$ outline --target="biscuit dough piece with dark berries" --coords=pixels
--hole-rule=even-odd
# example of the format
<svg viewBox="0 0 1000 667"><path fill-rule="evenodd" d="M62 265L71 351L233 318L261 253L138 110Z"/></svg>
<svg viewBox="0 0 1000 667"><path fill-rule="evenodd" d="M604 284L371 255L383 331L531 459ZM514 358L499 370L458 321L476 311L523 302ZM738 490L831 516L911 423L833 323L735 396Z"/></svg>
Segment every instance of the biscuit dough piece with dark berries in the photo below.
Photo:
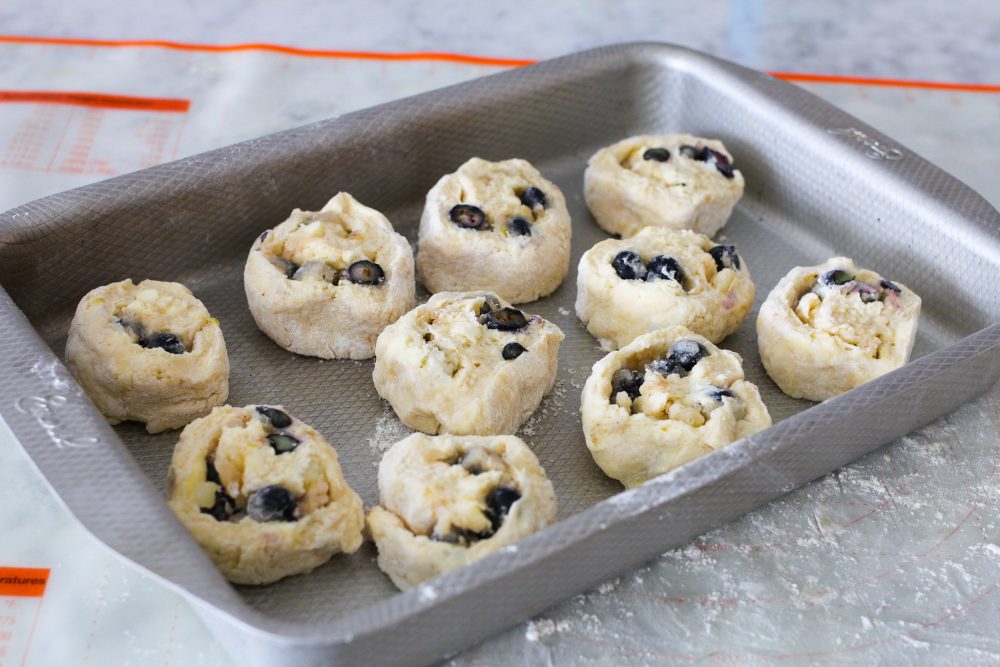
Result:
<svg viewBox="0 0 1000 667"><path fill-rule="evenodd" d="M744 177L733 164L734 160L721 141L684 134L672 135L646 135L631 137L600 150L591 157L585 172L584 191L587 204L600 226L610 233L627 238L646 226L689 229L710 237L725 225L744 189Z"/></svg>
<svg viewBox="0 0 1000 667"><path fill-rule="evenodd" d="M403 423L412 428L430 434L440 433L490 435L513 433L527 420L553 385L556 376L558 347L564 336L559 327L536 315L528 315L490 293L475 292L461 293L442 292L403 316L383 331L377 342L373 382L380 396L389 402Z"/></svg>
<svg viewBox="0 0 1000 667"><path fill-rule="evenodd" d="M353 553L361 546L364 515L361 500L344 479L335 449L314 429L285 412L280 406L253 405L240 408L224 406L186 426L174 451L168 478L168 505L227 578L239 584L266 584L294 574L309 572L339 552Z"/></svg>
<svg viewBox="0 0 1000 667"><path fill-rule="evenodd" d="M407 589L483 557L528 536L554 522L557 511L554 489L535 456L523 441L513 436L430 436L418 433L394 444L386 453L379 466L378 481L381 505L370 510L367 521L369 531L378 548L378 565L400 589Z"/></svg>
<svg viewBox="0 0 1000 667"><path fill-rule="evenodd" d="M792 397L820 401L833 397L900 367L908 360L914 344L921 305L921 298L901 283L887 280L875 272L856 267L850 258L835 257L820 265L794 268L781 280L764 301L757 318L758 346L765 369L782 391Z"/></svg>
<svg viewBox="0 0 1000 667"><path fill-rule="evenodd" d="M571 224L564 196L555 184L544 178L528 161L517 159L492 162L473 157L453 173L445 176L429 191L420 224L417 264L421 280L430 292L487 290L512 303L529 302L550 294L560 285L569 268Z"/></svg>
<svg viewBox="0 0 1000 667"><path fill-rule="evenodd" d="M638 336L667 326L680 325L717 343L738 329L752 305L755 289L745 261L736 251L735 246L715 244L705 236L690 231L648 227L626 240L610 239L599 243L584 254L579 263L577 282L576 313L591 334L597 338L605 350L617 349L629 343Z"/></svg>
<svg viewBox="0 0 1000 667"><path fill-rule="evenodd" d="M771 426L771 419L755 385L745 380L740 356L733 352L720 349L704 338L678 325L640 336L628 345L607 355L595 364L582 392L582 422L587 445L595 461L606 474L631 488L697 458Z"/></svg>
<svg viewBox="0 0 1000 667"><path fill-rule="evenodd" d="M318 212L293 211L288 220L262 233L252 246L245 266L244 285L249 308L259 328L280 346L294 353L328 359L335 358L364 359L373 357L375 340L384 327L394 321L415 304L414 262L409 244L380 212L361 204L347 193L339 193Z"/></svg>
<svg viewBox="0 0 1000 667"><path fill-rule="evenodd" d="M230 367L225 343L219 323L187 288L177 283L146 280L137 284L127 280L93 289L79 303L69 329L65 353L66 365L89 397L112 425L128 420L144 423L149 434L179 428L224 402L228 396Z"/></svg>

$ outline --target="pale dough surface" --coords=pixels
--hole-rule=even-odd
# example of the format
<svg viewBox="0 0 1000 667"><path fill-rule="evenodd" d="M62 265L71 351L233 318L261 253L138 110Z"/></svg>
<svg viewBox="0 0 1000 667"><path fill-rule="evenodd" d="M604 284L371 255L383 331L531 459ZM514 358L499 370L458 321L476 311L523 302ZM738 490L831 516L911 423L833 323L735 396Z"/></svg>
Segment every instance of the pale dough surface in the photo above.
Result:
<svg viewBox="0 0 1000 667"><path fill-rule="evenodd" d="M406 589L484 557L541 529L555 521L557 508L553 487L535 456L522 440L514 436L432 436L416 433L397 443L386 452L379 467L378 480L381 506L369 511L367 526L379 550L378 565L400 589ZM514 489L520 496L494 531L497 516L491 513L489 494L497 488Z"/></svg>
<svg viewBox="0 0 1000 667"><path fill-rule="evenodd" d="M373 356L375 340L384 327L394 321L415 304L415 283L412 250L404 237L395 232L387 218L379 212L360 203L349 194L342 192L335 196L318 212L293 211L289 219L261 235L253 244L245 266L244 285L249 308L259 328L280 346L295 353L323 358L367 359ZM342 274L353 263L360 260L374 261L384 272L384 283L377 285L354 284ZM285 275L288 261L304 269L295 280ZM328 279L337 274L337 285Z"/></svg>
<svg viewBox="0 0 1000 667"><path fill-rule="evenodd" d="M224 339L219 323L187 288L177 283L146 280L137 284L127 280L93 289L80 301L70 326L65 355L68 368L100 411L113 424L128 420L143 422L150 433L179 428L225 402L228 396L230 367ZM179 338L187 351L181 354L173 354L161 348L144 348L138 343L139 331L171 333Z"/></svg>
<svg viewBox="0 0 1000 667"><path fill-rule="evenodd" d="M881 288L879 298L865 303L858 288L878 287L883 278L875 272L858 268L850 258L835 257L820 265L794 268L781 280L764 301L757 318L758 346L765 369L782 391L792 397L820 401L833 397L900 367L908 360L914 343L921 306L921 298L900 282L892 282L901 292ZM842 285L818 285L818 277L832 270L843 270L856 279Z"/></svg>
<svg viewBox="0 0 1000 667"><path fill-rule="evenodd" d="M557 326L538 316L525 314L528 325L519 331L502 331L489 328L478 320L484 302L496 296L483 292L452 293L442 292L432 296L428 302L415 308L383 331L377 342L373 381L380 396L389 402L403 423L412 428L430 434L441 433L491 435L514 432L534 411L553 384L556 376L558 347L564 336ZM527 350L515 359L503 359L502 350L509 343L517 343ZM505 301L497 300L499 306L510 307Z"/></svg>
<svg viewBox="0 0 1000 667"><path fill-rule="evenodd" d="M670 135L643 135L630 137L597 151L589 160L584 179L584 193L587 204L600 226L610 233L628 237L646 226L657 226L675 229L689 229L711 237L725 225L744 188L744 178L737 168L731 180L720 173L714 164L684 156L680 150L681 145L706 146L734 160L721 141L684 134ZM666 148L670 153L670 159L664 162L643 159L643 155L648 148Z"/></svg>
<svg viewBox="0 0 1000 667"><path fill-rule="evenodd" d="M421 280L430 292L483 290L491 291L510 303L530 302L551 293L560 285L568 270L570 254L571 223L564 196L556 185L546 179L527 161L519 159L492 162L472 157L454 173L443 176L428 193L420 224L417 263ZM462 203L475 205L485 213L489 222L488 229L467 229L454 224L448 217L452 207ZM543 190L547 203L545 208L530 208L521 202L518 194L530 186ZM507 222L517 216L530 222L531 235L515 235L508 232Z"/></svg>
<svg viewBox="0 0 1000 667"><path fill-rule="evenodd" d="M579 264L577 283L576 314L605 350L619 349L644 333L679 324L717 343L738 329L752 305L755 289L744 258L739 258L740 268L724 267L721 271L708 251L716 245L706 237L690 231L648 227L626 240L610 239L597 244L583 255ZM620 252L634 251L646 262L660 254L676 259L685 274L683 284L673 280L648 280L622 279L611 263Z"/></svg>
<svg viewBox="0 0 1000 667"><path fill-rule="evenodd" d="M718 348L706 339L678 326L642 335L620 350L610 353L596 363L583 389L581 409L585 440L595 461L605 473L630 488L697 458L770 426L771 419L755 385L745 380L739 355ZM679 374L663 375L649 367L653 362L666 356L672 344L681 340L698 341L708 353L683 377ZM634 400L625 392L612 393L612 376L621 369L628 369L644 374L639 394ZM708 394L721 388L727 389L734 395L715 400Z"/></svg>
<svg viewBox="0 0 1000 667"><path fill-rule="evenodd" d="M315 569L337 552L353 553L361 546L364 515L360 498L345 482L335 449L315 430L293 417L290 425L277 429L253 405L240 408L227 406L217 408L208 416L194 421L184 429L174 451L168 479L168 505L229 580L243 584L262 584ZM249 517L245 510L249 497L256 491L273 484L286 488L296 500L295 520L259 522ZM202 511L212 507L220 490L229 496L237 511L224 521ZM293 451L278 454L267 440L268 434L287 433L301 441ZM220 484L209 480L208 463L214 465Z"/></svg>

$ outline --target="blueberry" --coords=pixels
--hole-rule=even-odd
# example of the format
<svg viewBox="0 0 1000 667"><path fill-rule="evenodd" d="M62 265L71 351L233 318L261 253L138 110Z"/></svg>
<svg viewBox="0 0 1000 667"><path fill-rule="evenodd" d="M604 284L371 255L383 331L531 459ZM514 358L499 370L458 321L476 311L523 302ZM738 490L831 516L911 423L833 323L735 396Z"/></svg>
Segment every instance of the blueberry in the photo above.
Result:
<svg viewBox="0 0 1000 667"><path fill-rule="evenodd" d="M148 338L140 338L139 343L142 347L150 349L157 348L162 349L171 354L182 354L187 351L183 343L177 335L165 332L151 334Z"/></svg>
<svg viewBox="0 0 1000 667"><path fill-rule="evenodd" d="M250 518L258 522L285 521L294 521L297 502L288 489L277 485L271 485L261 488L250 495L247 504L247 513Z"/></svg>
<svg viewBox="0 0 1000 667"><path fill-rule="evenodd" d="M860 298L863 303L870 303L878 301L882 295L882 290L877 286L863 282L857 284L857 292Z"/></svg>
<svg viewBox="0 0 1000 667"><path fill-rule="evenodd" d="M699 148L685 144L680 147L680 153L686 157L699 161L707 161L710 156L710 149L706 146L702 146Z"/></svg>
<svg viewBox="0 0 1000 667"><path fill-rule="evenodd" d="M713 400L721 403L723 397L728 397L733 398L734 396L733 392L728 387L718 387L714 386L706 390L706 394Z"/></svg>
<svg viewBox="0 0 1000 667"><path fill-rule="evenodd" d="M265 240L270 230L266 230L259 235L259 239L262 243Z"/></svg>
<svg viewBox="0 0 1000 667"><path fill-rule="evenodd" d="M651 160L661 162L667 162L670 158L670 152L666 148L656 147L654 148L650 148L645 151L642 156L644 160Z"/></svg>
<svg viewBox="0 0 1000 667"><path fill-rule="evenodd" d="M473 205L467 204L459 204L452 207L449 213L449 217L452 222L460 227L473 230L484 230L490 227L489 223L485 214L481 209Z"/></svg>
<svg viewBox="0 0 1000 667"><path fill-rule="evenodd" d="M832 285L836 285L840 286L855 280L856 277L843 270L835 269L826 272L819 277L819 282L823 285L829 286Z"/></svg>
<svg viewBox="0 0 1000 667"><path fill-rule="evenodd" d="M300 267L299 265L289 260L278 257L273 260L274 265L289 279L293 279L293 277Z"/></svg>
<svg viewBox="0 0 1000 667"><path fill-rule="evenodd" d="M741 266L741 261L734 245L716 245L708 251L714 260L718 271L725 269L739 270Z"/></svg>
<svg viewBox="0 0 1000 667"><path fill-rule="evenodd" d="M653 281L662 279L667 280L673 280L683 285L685 276L684 272L679 264L674 258L662 255L658 255L650 260L647 267L646 281Z"/></svg>
<svg viewBox="0 0 1000 667"><path fill-rule="evenodd" d="M353 283L367 285L380 285L384 283L385 279L385 275L381 266L374 262L367 260L357 260L348 267L346 274L347 278Z"/></svg>
<svg viewBox="0 0 1000 667"><path fill-rule="evenodd" d="M883 289L891 291L898 295L903 291L896 285L890 281L884 279L880 281L880 285Z"/></svg>
<svg viewBox="0 0 1000 667"><path fill-rule="evenodd" d="M674 343L670 348L666 358L656 360L649 365L652 370L665 376L672 374L677 374L683 377L694 368L699 361L709 353L699 342L692 340L681 340Z"/></svg>
<svg viewBox="0 0 1000 667"><path fill-rule="evenodd" d="M612 265L615 271L620 278L628 280L635 279L640 280L645 278L647 269L640 256L632 250L626 250L617 254L612 261Z"/></svg>
<svg viewBox="0 0 1000 667"><path fill-rule="evenodd" d="M490 530L482 532L478 532L458 527L453 527L451 532L445 535L433 534L430 538L435 541L466 546L483 539L487 539L493 535L494 531Z"/></svg>
<svg viewBox="0 0 1000 667"><path fill-rule="evenodd" d="M214 504L209 508L201 508L202 514L209 514L218 521L227 521L236 511L236 505L233 499L227 495L223 489L220 488L216 490Z"/></svg>
<svg viewBox="0 0 1000 667"><path fill-rule="evenodd" d="M644 381L644 374L639 371L634 371L627 368L622 368L614 373L611 380L612 390L610 399L613 403L618 393L624 392L634 401L640 394L640 389Z"/></svg>
<svg viewBox="0 0 1000 667"><path fill-rule="evenodd" d="M268 443L277 454L287 453L293 451L302 442L298 438L286 433L269 434L266 439Z"/></svg>
<svg viewBox="0 0 1000 667"><path fill-rule="evenodd" d="M735 169L731 164L729 159L725 154L708 148L709 156L709 162L714 162L717 169L726 179L733 179Z"/></svg>
<svg viewBox="0 0 1000 667"><path fill-rule="evenodd" d="M221 486L222 486L221 480L219 476L218 472L214 465L214 461L210 461L206 460L206 481L212 482Z"/></svg>
<svg viewBox="0 0 1000 667"><path fill-rule="evenodd" d="M532 232L532 226L530 222L524 218L518 217L510 219L507 223L507 229L509 234L513 236L531 236Z"/></svg>
<svg viewBox="0 0 1000 667"><path fill-rule="evenodd" d="M502 308L491 308L489 311L484 309L478 319L480 323L484 325L489 329L504 331L515 331L527 327L529 323L523 312L517 309L510 307L504 307Z"/></svg>
<svg viewBox="0 0 1000 667"><path fill-rule="evenodd" d="M497 531L510 511L513 504L521 498L521 493L514 488L509 486L503 486L492 489L488 494L486 500L488 508L488 513L491 523L493 532Z"/></svg>
<svg viewBox="0 0 1000 667"><path fill-rule="evenodd" d="M490 312L501 308L499 300L495 295L490 294L485 296L482 304L480 305L479 314L481 316Z"/></svg>
<svg viewBox="0 0 1000 667"><path fill-rule="evenodd" d="M519 198L522 204L533 210L540 206L543 209L547 208L547 198L543 191L536 187L528 187L519 194Z"/></svg>
<svg viewBox="0 0 1000 667"><path fill-rule="evenodd" d="M502 349L502 357L506 360L512 360L516 359L527 350L524 346L516 342L512 342L505 345Z"/></svg>
<svg viewBox="0 0 1000 667"><path fill-rule="evenodd" d="M276 408L265 406L256 406L256 411L267 419L273 427L280 429L290 426L292 422L292 418L286 413Z"/></svg>

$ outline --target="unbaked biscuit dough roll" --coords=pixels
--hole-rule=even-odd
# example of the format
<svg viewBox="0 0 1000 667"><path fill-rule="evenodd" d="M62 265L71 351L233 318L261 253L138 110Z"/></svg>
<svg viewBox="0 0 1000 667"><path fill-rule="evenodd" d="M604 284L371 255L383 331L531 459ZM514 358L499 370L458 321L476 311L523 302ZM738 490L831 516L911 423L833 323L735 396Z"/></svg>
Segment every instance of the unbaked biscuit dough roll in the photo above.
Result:
<svg viewBox="0 0 1000 667"><path fill-rule="evenodd" d="M564 196L554 184L546 179L527 161L518 159L492 162L473 157L453 173L445 176L429 191L420 224L417 264L421 280L430 292L487 290L512 303L529 302L552 293L560 284L569 269L571 223Z"/></svg>
<svg viewBox="0 0 1000 667"><path fill-rule="evenodd" d="M744 188L743 175L733 165L733 159L721 141L684 134L634 136L602 149L590 157L584 179L584 193L587 204L600 226L610 233L628 237L646 226L689 229L710 237L725 225Z"/></svg>
<svg viewBox="0 0 1000 667"><path fill-rule="evenodd" d="M412 251L406 239L397 233L384 215L359 203L348 193L339 193L318 212L293 211L288 220L265 232L254 242L245 265L244 286L250 310L259 328L280 346L294 353L328 359L336 358L365 359L373 357L375 340L382 330L415 304L415 284Z"/></svg>
<svg viewBox="0 0 1000 667"><path fill-rule="evenodd" d="M175 448L168 478L168 505L227 578L239 584L266 584L290 575L308 572L329 560L335 552L353 553L361 546L364 514L360 498L345 482L335 449L315 430L287 413L279 406L252 405L240 408L224 406L186 426Z"/></svg>
<svg viewBox="0 0 1000 667"><path fill-rule="evenodd" d="M667 326L681 325L717 344L738 329L753 303L755 289L745 262L731 245L717 245L704 236L690 231L648 227L626 240L610 239L599 243L584 254L579 263L575 312L591 334L597 338L605 350L617 349L629 343L638 336Z"/></svg>
<svg viewBox="0 0 1000 667"><path fill-rule="evenodd" d="M857 268L850 258L835 257L820 265L794 268L781 280L764 301L757 318L758 346L765 369L782 391L792 397L820 401L833 397L900 367L908 360L914 343L921 306L921 298L901 283L888 281L873 271Z"/></svg>
<svg viewBox="0 0 1000 667"><path fill-rule="evenodd" d="M564 336L558 327L536 315L527 315L491 294L480 292L456 293L437 293L426 303L409 312L384 330L377 340L373 380L379 395L390 403L402 422L411 428L431 434L441 433L491 435L515 432L534 411L553 385L556 376L558 347Z"/></svg>
<svg viewBox="0 0 1000 667"><path fill-rule="evenodd" d="M583 389L581 412L586 443L595 461L606 474L631 488L681 465L770 426L771 419L755 385L745 380L739 355L718 348L706 339L680 326L674 326L640 336L622 349L610 353L596 363Z"/></svg>
<svg viewBox="0 0 1000 667"><path fill-rule="evenodd" d="M523 441L513 436L432 436L416 433L395 444L385 454L379 466L378 481L381 506L370 510L367 521L368 529L378 548L378 565L400 589L407 589L476 560L527 536L554 522L557 510L553 487L535 456Z"/></svg>
<svg viewBox="0 0 1000 667"><path fill-rule="evenodd" d="M135 286L130 279L93 289L79 303L70 326L65 355L67 366L89 397L111 424L131 420L145 423L149 434L179 428L224 402L228 396L230 367L224 339L219 323L187 288L177 283L146 280Z"/></svg>

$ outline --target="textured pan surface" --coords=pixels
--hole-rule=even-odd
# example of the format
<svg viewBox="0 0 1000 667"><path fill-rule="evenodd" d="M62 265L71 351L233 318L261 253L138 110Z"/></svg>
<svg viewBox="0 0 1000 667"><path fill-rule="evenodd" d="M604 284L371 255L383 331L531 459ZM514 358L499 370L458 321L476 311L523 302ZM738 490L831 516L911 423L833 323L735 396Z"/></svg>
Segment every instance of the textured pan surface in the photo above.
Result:
<svg viewBox="0 0 1000 667"><path fill-rule="evenodd" d="M152 436L133 423L114 428L140 472L6 300L0 299L0 345L10 357L0 367L24 378L23 391L4 397L0 410L65 502L98 536L139 564L238 618L281 635L309 638L295 660L362 657L324 647L364 634L388 662L437 655L530 614L575 590L674 545L913 428L986 387L997 372L997 332L993 328L949 351L941 349L996 322L1000 311L995 283L998 277L997 213L964 186L878 133L789 84L685 50L659 45L631 45L588 52L300 128L33 202L0 217L0 282L51 350L61 357L69 321L79 297L96 286L128 277L179 281L190 287L222 324L232 364L230 403L279 403L323 433L338 449L346 477L368 505L376 503L375 468L390 435L406 433L371 385L372 362L321 361L284 352L257 330L247 309L241 281L245 256L255 236L282 221L294 206L315 211L340 190L382 211L414 243L423 197L436 180L469 157L529 159L565 192L573 222L573 269L555 295L523 307L558 324L565 333L556 388L521 432L555 484L561 520L578 514L621 490L594 465L584 445L578 413L580 388L602 352L574 315L575 266L584 250L608 236L596 226L582 199L582 174L592 152L630 134L684 131L723 139L747 179L747 192L718 238L736 244L757 286L757 303L740 330L721 345L741 353L748 378L757 384L776 424L814 405L785 397L762 371L753 324L760 301L791 267L842 254L914 289L925 299L914 357L923 361L693 465L532 539L524 546L402 597L376 567L371 544L351 557L339 556L312 573L260 588L228 588L160 501L176 432ZM435 609L425 620L477 617L474 633L423 632L414 612ZM712 504L689 507L667 497L715 489ZM751 489L712 479L721 471L752 476ZM958 372L954 365L969 362L983 377ZM816 434L832 428L842 446Z"/></svg>

